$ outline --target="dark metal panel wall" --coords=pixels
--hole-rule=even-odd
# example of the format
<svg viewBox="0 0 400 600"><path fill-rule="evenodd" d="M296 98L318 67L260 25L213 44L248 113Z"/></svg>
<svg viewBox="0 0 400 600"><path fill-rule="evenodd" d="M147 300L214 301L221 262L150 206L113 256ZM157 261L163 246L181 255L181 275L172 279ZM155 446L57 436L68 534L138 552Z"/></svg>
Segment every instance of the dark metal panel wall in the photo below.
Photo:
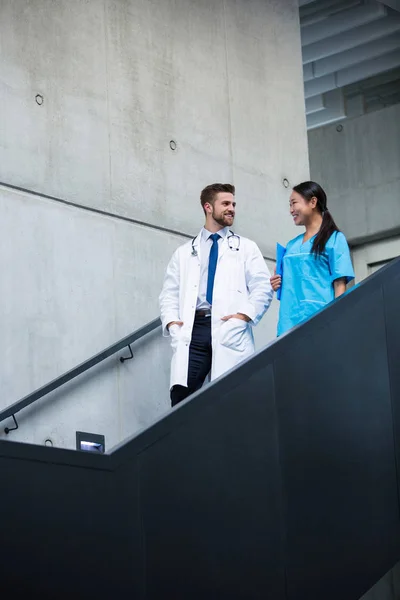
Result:
<svg viewBox="0 0 400 600"><path fill-rule="evenodd" d="M216 386L204 395L205 404L194 419L187 420L145 451L141 458L141 502L146 553L146 599L173 598L177 600L223 600L264 598L267 590L270 598L284 599L284 585L279 457L277 451L277 437L272 374L270 365L226 394L223 384Z"/></svg>
<svg viewBox="0 0 400 600"><path fill-rule="evenodd" d="M134 593L141 590L142 568L135 574L134 570L139 564L137 558L142 554L137 492L137 479L134 460L130 461L129 474L89 467L87 458L109 458L88 456L71 452L72 460L59 461L61 450L5 442L1 445L0 468L1 477L0 506L0 588L5 597L69 600L73 599L142 597ZM129 478L131 487L136 486L136 494L132 496L121 495L120 476ZM13 446L19 458L9 457ZM48 460L42 460L45 452ZM83 464L79 466L80 456Z"/></svg>
<svg viewBox="0 0 400 600"><path fill-rule="evenodd" d="M108 556L113 556L116 561L115 569L111 567L110 576L114 582L114 590L111 599L122 599L143 600L147 599L145 585L145 549L143 543L142 518L140 503L140 470L138 456L131 456L131 459L117 469L113 475L111 482L113 490L112 498L102 515L102 520L112 523L113 535L104 538L103 551ZM97 598L106 597L101 590Z"/></svg>
<svg viewBox="0 0 400 600"><path fill-rule="evenodd" d="M103 510L106 502L110 500L111 489L105 480L103 472L45 463L5 459L1 457L0 468L3 483L0 498L1 516L1 557L0 562L2 590L18 595L24 592L29 598L34 590L44 597L74 598L74 590L91 595L91 581L111 593L112 583L109 578L110 562L104 551L104 538L111 534L112 523L103 520ZM116 566L111 556L111 569Z"/></svg>
<svg viewBox="0 0 400 600"><path fill-rule="evenodd" d="M275 363L275 382L278 406L282 463L286 502L288 599L293 600L305 597L309 600L357 599L391 567L400 545L400 530L389 381L386 347L386 333L382 290L378 288L363 296L351 298L341 307L336 305L329 315L321 315L308 324L303 336L299 330Z"/></svg>
<svg viewBox="0 0 400 600"><path fill-rule="evenodd" d="M385 302L386 332L387 340L387 349L390 377L394 429L396 449L396 459L399 470L400 464L400 312L399 308L400 304L400 268L391 270L392 275L384 281L383 291ZM398 477L399 495L400 497L400 477Z"/></svg>

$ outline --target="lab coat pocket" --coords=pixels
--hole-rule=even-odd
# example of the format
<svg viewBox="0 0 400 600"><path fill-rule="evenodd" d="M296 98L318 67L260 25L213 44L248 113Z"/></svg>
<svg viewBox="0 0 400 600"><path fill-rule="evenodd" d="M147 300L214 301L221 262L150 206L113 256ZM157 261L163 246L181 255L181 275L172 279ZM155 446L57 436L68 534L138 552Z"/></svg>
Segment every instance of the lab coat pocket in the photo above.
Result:
<svg viewBox="0 0 400 600"><path fill-rule="evenodd" d="M248 323L242 319L232 318L223 323L220 330L220 344L228 348L241 352L246 350L248 343Z"/></svg>
<svg viewBox="0 0 400 600"><path fill-rule="evenodd" d="M170 326L169 331L171 339L171 346L174 351L176 350L178 343L180 339L182 326L177 324L175 324Z"/></svg>

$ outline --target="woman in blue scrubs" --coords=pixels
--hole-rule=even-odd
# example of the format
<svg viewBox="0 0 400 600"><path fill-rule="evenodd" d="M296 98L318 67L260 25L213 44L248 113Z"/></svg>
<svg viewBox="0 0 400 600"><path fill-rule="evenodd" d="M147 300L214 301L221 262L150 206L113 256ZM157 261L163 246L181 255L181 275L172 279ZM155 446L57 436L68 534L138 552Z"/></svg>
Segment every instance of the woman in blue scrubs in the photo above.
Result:
<svg viewBox="0 0 400 600"><path fill-rule="evenodd" d="M283 275L274 275L271 279L271 284L275 292L281 287L281 294L278 327L278 336L307 319L330 302L345 292L346 286L354 277L349 248L345 236L338 229L327 207L327 197L321 186L309 180L294 187L290 199L290 212L296 226L305 226L305 232L288 242L283 259Z"/></svg>

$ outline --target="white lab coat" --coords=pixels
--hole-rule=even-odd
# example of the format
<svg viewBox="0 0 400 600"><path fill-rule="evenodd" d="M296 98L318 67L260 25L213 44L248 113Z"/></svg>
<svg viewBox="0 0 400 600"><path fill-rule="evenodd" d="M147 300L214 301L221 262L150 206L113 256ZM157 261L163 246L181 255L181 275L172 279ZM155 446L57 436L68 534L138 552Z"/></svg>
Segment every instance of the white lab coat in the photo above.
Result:
<svg viewBox="0 0 400 600"><path fill-rule="evenodd" d="M218 262L214 282L212 316L212 358L211 379L213 380L235 366L254 352L254 341L252 327L258 323L270 305L273 295L270 279L270 274L258 246L252 241L241 236L239 251L229 249L228 235L219 246ZM160 298L160 307L163 335L171 335L171 344L173 352L171 367L170 387L177 385L187 386L189 352L199 287L201 256L200 232L193 243L198 255L192 256L192 241L188 242L178 248L173 255L168 265ZM220 320L225 316L237 313L245 313L252 321L248 322L238 319ZM184 321L182 326L174 325L167 331L167 324L173 321Z"/></svg>

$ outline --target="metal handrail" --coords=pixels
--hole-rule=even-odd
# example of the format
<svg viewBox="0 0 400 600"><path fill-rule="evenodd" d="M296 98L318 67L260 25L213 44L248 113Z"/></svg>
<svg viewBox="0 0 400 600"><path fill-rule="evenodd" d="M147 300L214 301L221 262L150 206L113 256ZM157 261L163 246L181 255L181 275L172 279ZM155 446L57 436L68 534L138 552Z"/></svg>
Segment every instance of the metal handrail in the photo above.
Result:
<svg viewBox="0 0 400 600"><path fill-rule="evenodd" d="M109 357L115 354L120 350L127 347L130 351L130 356L119 358L122 363L126 360L133 358L131 346L133 343L161 326L161 320L157 318L143 326L134 332L123 338L102 351L38 389L32 392L7 408L0 412L0 422L10 417L14 419L15 427L11 428L4 428L7 435L9 432L18 428L18 424L15 417L16 413L75 378Z"/></svg>

